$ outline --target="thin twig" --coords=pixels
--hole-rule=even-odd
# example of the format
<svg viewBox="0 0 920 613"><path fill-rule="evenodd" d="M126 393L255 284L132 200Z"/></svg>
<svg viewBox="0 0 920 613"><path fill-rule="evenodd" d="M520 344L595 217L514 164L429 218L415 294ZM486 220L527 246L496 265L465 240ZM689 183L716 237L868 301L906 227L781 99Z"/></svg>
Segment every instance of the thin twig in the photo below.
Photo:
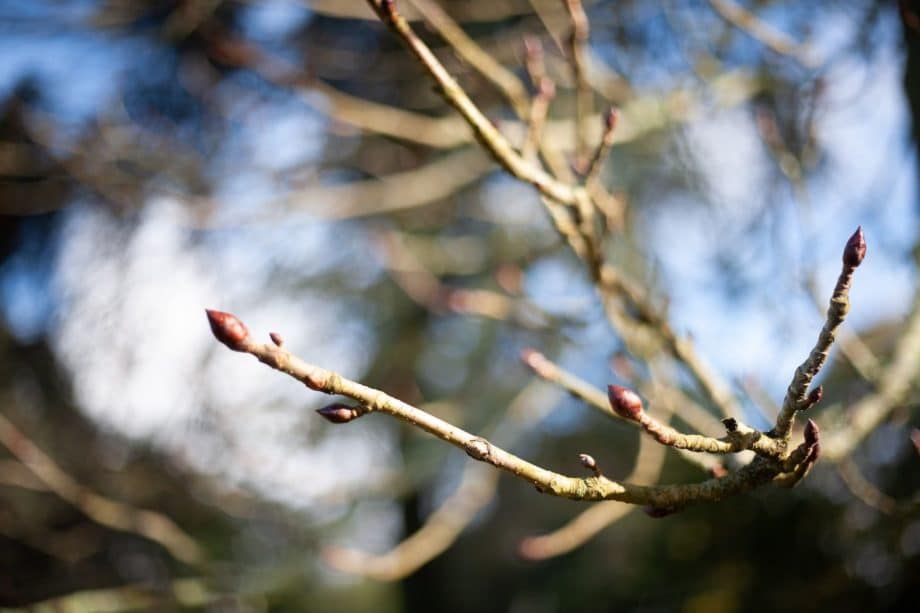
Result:
<svg viewBox="0 0 920 613"><path fill-rule="evenodd" d="M770 481L784 469L781 465L758 458L738 471L719 479L712 479L698 483L657 486L642 486L614 481L602 475L583 478L567 476L536 465L509 452L481 437L476 436L424 411L377 390L348 379L339 374L306 362L272 343L260 343L252 339L245 325L233 315L217 311L207 311L214 336L233 350L251 354L263 363L300 381L313 390L328 394L339 394L353 399L366 409L365 414L376 412L386 413L429 433L463 450L472 458L489 464L531 483L542 493L582 501L613 500L650 506L654 508L675 510L696 502L715 501L753 489Z"/></svg>
<svg viewBox="0 0 920 613"><path fill-rule="evenodd" d="M736 27L775 52L784 55L791 57L806 67L811 68L817 67L819 63L808 53L808 48L785 33L775 28L732 0L708 0L710 4L717 14Z"/></svg>
<svg viewBox="0 0 920 613"><path fill-rule="evenodd" d="M882 369L880 362L873 352L856 333L847 329L841 329L838 334L837 345L841 353L860 376L869 383L876 384ZM815 279L811 278L806 283L808 293L816 309L821 310L823 306Z"/></svg>
<svg viewBox="0 0 920 613"><path fill-rule="evenodd" d="M496 86L503 93L519 116L526 117L529 111L527 91L520 79L512 72L493 59L492 55L487 52L465 33L461 27L433 0L409 0L431 26L450 44L460 57L466 61Z"/></svg>
<svg viewBox="0 0 920 613"><path fill-rule="evenodd" d="M601 275L601 284L606 290L625 297L639 313L642 320L648 323L661 337L674 357L684 364L702 389L725 417L740 418L741 412L738 403L728 386L704 360L696 351L691 341L677 335L667 320L652 303L648 294L638 284L610 266L604 265Z"/></svg>
<svg viewBox="0 0 920 613"><path fill-rule="evenodd" d="M896 512L898 505L897 501L880 490L865 477L851 458L847 457L837 462L836 469L843 482L853 495L869 506L887 515L892 515Z"/></svg>
<svg viewBox="0 0 920 613"><path fill-rule="evenodd" d="M323 551L323 558L337 570L369 577L382 581L396 581L409 575L444 551L455 542L462 532L494 498L501 473L482 463L471 462L464 468L460 483L456 489L426 520L422 527L386 553L377 555L338 547L330 547ZM503 419L491 429L504 445L513 445L530 424L542 418L561 398L561 392L542 382L536 382L525 387L511 402Z"/></svg>
<svg viewBox="0 0 920 613"><path fill-rule="evenodd" d="M827 440L825 446L825 455L832 460L844 458L858 445L890 414L894 407L905 400L920 371L920 289L915 294L911 309L896 345L892 358L878 380L875 392L861 399L850 408L848 423L834 432Z"/></svg>
<svg viewBox="0 0 920 613"><path fill-rule="evenodd" d="M0 443L5 447L54 493L63 500L77 508L96 523L113 529L137 534L159 544L175 558L187 564L196 565L204 560L204 553L194 539L186 533L169 518L161 513L138 508L106 498L81 485L63 470L45 453L7 418L0 413Z"/></svg>
<svg viewBox="0 0 920 613"><path fill-rule="evenodd" d="M843 322L849 310L849 290L853 274L865 256L866 245L862 229L858 228L849 240L844 250L842 270L830 300L825 323L813 348L808 357L797 369L789 386L776 422L774 433L779 438L788 438L795 415L806 406L809 386L825 363L837 329Z"/></svg>
<svg viewBox="0 0 920 613"><path fill-rule="evenodd" d="M589 145L589 132L588 121L593 112L593 91L587 77L587 67L588 55L586 51L590 32L590 25L581 0L563 0L569 16L571 28L568 44L570 57L570 63L575 81L576 103L575 122L576 130L575 165L581 174L585 174Z"/></svg>
<svg viewBox="0 0 920 613"><path fill-rule="evenodd" d="M383 22L400 37L438 85L445 100L459 112L473 129L478 139L502 167L515 177L533 185L545 196L561 203L574 205L585 196L579 196L579 190L557 180L538 167L525 161L461 88L428 47L415 33L396 8L394 0L368 0Z"/></svg>
<svg viewBox="0 0 920 613"><path fill-rule="evenodd" d="M540 149L540 144L543 140L543 131L551 103L555 95L555 85L548 77L544 77L539 81L537 94L534 98L531 106L528 127L521 149L521 155L525 160L535 163L537 155Z"/></svg>
<svg viewBox="0 0 920 613"><path fill-rule="evenodd" d="M597 147L588 168L585 177L585 184L590 189L600 183L600 176L603 165L607 158L613 145L618 115L617 109L611 107L604 115L604 130L601 142Z"/></svg>
<svg viewBox="0 0 920 613"><path fill-rule="evenodd" d="M606 501L591 506L561 527L549 533L524 539L519 546L519 553L525 558L531 560L540 560L558 556L578 548L597 534L634 510L635 506L613 501ZM634 468L625 479L640 484L650 484L658 480L665 458L665 447L656 444L647 437L640 437Z"/></svg>

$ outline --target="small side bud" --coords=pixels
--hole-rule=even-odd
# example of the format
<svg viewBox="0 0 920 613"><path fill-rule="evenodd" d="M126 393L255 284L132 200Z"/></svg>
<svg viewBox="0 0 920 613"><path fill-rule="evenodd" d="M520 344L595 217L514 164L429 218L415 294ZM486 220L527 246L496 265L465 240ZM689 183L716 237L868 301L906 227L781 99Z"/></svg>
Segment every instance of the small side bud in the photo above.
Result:
<svg viewBox="0 0 920 613"><path fill-rule="evenodd" d="M278 347L282 347L284 343L284 339L279 333L275 332L270 332L269 336L273 343Z"/></svg>
<svg viewBox="0 0 920 613"><path fill-rule="evenodd" d="M843 262L846 267L851 268L855 268L859 266L863 260L866 254L867 246L861 225L849 239L845 247L843 255Z"/></svg>
<svg viewBox="0 0 920 613"><path fill-rule="evenodd" d="M608 397L611 407L619 416L632 421L638 421L643 412L643 408L642 401L636 393L626 388L614 385L608 385Z"/></svg>
<svg viewBox="0 0 920 613"><path fill-rule="evenodd" d="M820 403L823 398L823 385L819 385L809 393L807 398L806 409L810 409Z"/></svg>
<svg viewBox="0 0 920 613"><path fill-rule="evenodd" d="M249 337L249 332L245 325L234 315L229 313L206 308L206 314L214 337L233 351L245 351L246 342Z"/></svg>
<svg viewBox="0 0 920 613"><path fill-rule="evenodd" d="M717 463L712 465L709 469L710 475L714 478L721 478L727 476L728 472L724 465L720 463Z"/></svg>
<svg viewBox="0 0 920 613"><path fill-rule="evenodd" d="M615 107L611 106L605 112L603 117L605 130L608 133L612 133L616 128L618 120L619 114L618 110Z"/></svg>
<svg viewBox="0 0 920 613"><path fill-rule="evenodd" d="M729 417L721 420L727 431L727 432L732 433L738 430L738 423L736 419L732 417Z"/></svg>
<svg viewBox="0 0 920 613"><path fill-rule="evenodd" d="M349 422L361 416L367 412L363 407L359 406L355 407L340 403L335 403L316 410L319 415L332 423L340 424Z"/></svg>
<svg viewBox="0 0 920 613"><path fill-rule="evenodd" d="M598 472L598 469L596 461L591 455L583 453L579 454L579 459L582 465L586 468L596 473Z"/></svg>

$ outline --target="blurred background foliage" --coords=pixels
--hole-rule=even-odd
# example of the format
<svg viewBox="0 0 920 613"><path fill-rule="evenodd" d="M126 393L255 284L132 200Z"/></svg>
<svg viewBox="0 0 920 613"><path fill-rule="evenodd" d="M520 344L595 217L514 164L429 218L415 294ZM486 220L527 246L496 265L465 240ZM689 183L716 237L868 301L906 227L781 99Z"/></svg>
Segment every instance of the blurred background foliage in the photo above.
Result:
<svg viewBox="0 0 920 613"><path fill-rule="evenodd" d="M581 504L544 496L502 475L495 496L447 551L397 583L358 578L329 568L331 546L383 552L417 529L456 487L469 460L462 452L377 415L335 428L312 414L324 399L212 341L201 310L208 306L237 312L260 337L275 329L302 356L427 409L475 433L499 426L520 455L563 472L578 472L577 453L591 452L608 475L623 478L635 464L638 434L549 391L508 425L503 411L533 377L519 362L520 349L533 346L597 386L649 374L610 331L588 281L548 222L535 193L498 171L398 41L376 22L363 1L45 0L0 5L0 555L0 606L52 601L63 610L171 609L349 611L643 611L907 610L918 597L920 518L917 513L917 388L857 450L852 464L887 497L879 509L851 491L834 465L821 463L795 491L770 488L661 519L631 512L579 549L543 562L520 557L522 539L552 531L585 509ZM800 3L760 0L745 3L756 23L732 20L734 2L587 2L595 106L622 108L621 138L604 170L604 184L628 201L626 222L606 255L642 281L741 396L749 423L762 428L821 324L808 287L827 299L846 238L859 223L867 232L870 256L857 275L850 321L884 368L916 292L920 9L912 2L845 0ZM523 38L538 37L557 88L546 134L571 145L574 96L564 52L569 20L558 0L468 0L440 4L489 54L526 81ZM413 22L473 98L503 130L521 132L501 95L422 21ZM826 407L847 406L873 389L836 355L825 378ZM700 481L702 473L668 451L658 482ZM687 394L705 402L684 373L674 372Z"/></svg>

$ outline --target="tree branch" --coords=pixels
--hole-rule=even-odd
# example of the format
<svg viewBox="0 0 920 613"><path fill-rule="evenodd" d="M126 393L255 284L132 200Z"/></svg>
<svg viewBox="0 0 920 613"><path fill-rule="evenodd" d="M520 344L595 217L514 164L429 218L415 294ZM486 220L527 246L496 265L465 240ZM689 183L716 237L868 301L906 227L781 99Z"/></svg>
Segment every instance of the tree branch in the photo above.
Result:
<svg viewBox="0 0 920 613"><path fill-rule="evenodd" d="M362 415L377 412L386 413L427 432L463 450L473 459L490 464L533 484L540 492L569 499L586 501L615 500L671 512L697 502L713 502L759 487L783 472L783 465L759 457L735 473L698 483L657 486L642 486L614 481L602 475L585 478L567 476L536 465L509 452L481 437L472 434L424 411L377 390L348 379L332 371L305 362L283 348L271 343L259 343L252 339L245 325L232 314L210 310L207 314L214 336L232 350L251 354L263 363L300 381L311 389L327 394L339 394L353 399L363 407Z"/></svg>

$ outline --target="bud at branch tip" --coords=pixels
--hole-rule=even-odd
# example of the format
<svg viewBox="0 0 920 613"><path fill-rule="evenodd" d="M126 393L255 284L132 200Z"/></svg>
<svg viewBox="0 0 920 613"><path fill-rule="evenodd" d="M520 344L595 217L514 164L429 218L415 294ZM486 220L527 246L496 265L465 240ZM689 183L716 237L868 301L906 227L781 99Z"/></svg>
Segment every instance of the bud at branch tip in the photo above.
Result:
<svg viewBox="0 0 920 613"><path fill-rule="evenodd" d="M222 343L232 350L237 351L245 351L247 342L249 337L249 332L245 325L234 315L230 313L210 309L206 309L206 313L213 335Z"/></svg>
<svg viewBox="0 0 920 613"><path fill-rule="evenodd" d="M843 255L843 261L844 265L850 268L854 268L859 266L863 260L866 254L867 246L862 228L860 225L849 239L846 244Z"/></svg>
<svg viewBox="0 0 920 613"><path fill-rule="evenodd" d="M633 421L638 421L643 412L643 408L642 401L636 393L626 388L614 385L608 385L608 399L613 410L622 418Z"/></svg>

